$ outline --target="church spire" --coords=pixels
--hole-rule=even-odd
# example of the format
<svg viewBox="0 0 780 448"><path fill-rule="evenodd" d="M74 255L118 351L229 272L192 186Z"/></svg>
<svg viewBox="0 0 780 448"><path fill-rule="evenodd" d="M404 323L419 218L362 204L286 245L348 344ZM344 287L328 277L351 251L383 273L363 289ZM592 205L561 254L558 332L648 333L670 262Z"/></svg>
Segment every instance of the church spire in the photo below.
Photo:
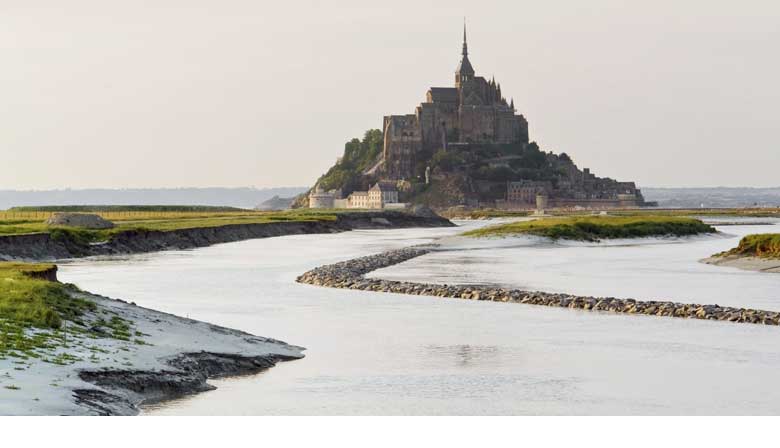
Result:
<svg viewBox="0 0 780 448"><path fill-rule="evenodd" d="M469 81L475 76L475 72L468 58L468 49L467 42L465 18L464 19L463 37L462 58L456 70L456 87L460 87L464 83Z"/></svg>
<svg viewBox="0 0 780 448"><path fill-rule="evenodd" d="M468 55L467 39L466 30L466 21L464 17L463 37L463 41L462 54L465 57L469 56Z"/></svg>

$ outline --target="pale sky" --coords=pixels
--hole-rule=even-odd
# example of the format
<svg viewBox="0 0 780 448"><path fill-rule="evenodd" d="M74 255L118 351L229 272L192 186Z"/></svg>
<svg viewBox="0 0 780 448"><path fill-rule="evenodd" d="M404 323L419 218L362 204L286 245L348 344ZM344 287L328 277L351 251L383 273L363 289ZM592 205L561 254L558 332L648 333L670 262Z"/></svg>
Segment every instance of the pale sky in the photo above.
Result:
<svg viewBox="0 0 780 448"><path fill-rule="evenodd" d="M780 161L780 2L773 1L460 1L424 2L420 0L275 1L225 0L0 0L0 189L88 188L93 187L268 186L309 185L341 155L344 142L370 128L379 128L384 114L412 113L429 86L451 86L459 58L463 17L467 16L470 58L478 75L494 76L530 122L530 135L543 149L569 153L580 167L590 167L597 175L637 181L641 186L778 186Z"/></svg>

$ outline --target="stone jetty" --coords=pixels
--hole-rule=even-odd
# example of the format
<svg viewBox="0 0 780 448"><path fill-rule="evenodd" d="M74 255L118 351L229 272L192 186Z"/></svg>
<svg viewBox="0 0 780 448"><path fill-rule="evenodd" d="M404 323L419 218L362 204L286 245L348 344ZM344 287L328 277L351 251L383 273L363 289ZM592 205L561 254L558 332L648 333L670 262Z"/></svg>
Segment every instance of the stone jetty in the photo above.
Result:
<svg viewBox="0 0 780 448"><path fill-rule="evenodd" d="M489 286L464 286L394 281L364 277L369 272L394 265L429 253L435 249L435 245L409 247L319 267L303 274L296 279L301 283L336 288L473 300L508 302L595 311L712 320L771 325L780 325L780 312L720 306L649 300L622 299L611 297L594 297L500 288Z"/></svg>

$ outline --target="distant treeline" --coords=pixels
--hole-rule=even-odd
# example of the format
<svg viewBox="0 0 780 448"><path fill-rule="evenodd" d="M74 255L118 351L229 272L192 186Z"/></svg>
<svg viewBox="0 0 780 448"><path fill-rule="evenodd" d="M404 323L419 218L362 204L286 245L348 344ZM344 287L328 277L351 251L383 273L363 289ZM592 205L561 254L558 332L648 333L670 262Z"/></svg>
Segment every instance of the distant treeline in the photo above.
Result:
<svg viewBox="0 0 780 448"><path fill-rule="evenodd" d="M13 207L7 210L11 212L89 212L93 213L102 212L128 212L132 211L137 212L239 212L247 210L235 207L215 206L170 205L70 205L66 206L60 205L53 205L51 206L35 206Z"/></svg>
<svg viewBox="0 0 780 448"><path fill-rule="evenodd" d="M277 188L159 188L137 189L74 189L52 190L33 190L21 191L0 189L0 210L21 206L50 206L55 205L64 206L90 204L121 205L127 204L156 206L161 205L180 205L199 206L204 205L226 207L253 208L274 196L293 197L309 189L305 187L279 187Z"/></svg>

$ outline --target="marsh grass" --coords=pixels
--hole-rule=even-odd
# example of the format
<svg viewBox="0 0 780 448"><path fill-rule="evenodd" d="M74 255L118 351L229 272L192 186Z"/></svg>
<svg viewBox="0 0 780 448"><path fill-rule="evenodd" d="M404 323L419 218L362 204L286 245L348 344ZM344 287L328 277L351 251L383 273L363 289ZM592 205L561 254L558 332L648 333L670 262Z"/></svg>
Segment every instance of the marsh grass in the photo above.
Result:
<svg viewBox="0 0 780 448"><path fill-rule="evenodd" d="M649 208L645 209L613 209L608 212L610 216L641 217L735 217L771 218L780 218L780 208L757 208L703 209L666 209ZM533 212L524 210L479 209L481 210L455 210L442 212L449 218L464 218L473 219L496 218L506 218L526 216L530 216ZM581 210L551 209L545 212L553 216L591 216L591 212L585 212Z"/></svg>
<svg viewBox="0 0 780 448"><path fill-rule="evenodd" d="M683 236L717 232L714 228L696 219L679 217L644 216L640 217L590 216L586 217L557 217L501 224L465 232L463 236L476 237L493 237L510 236L520 234L531 234L556 239L595 241L603 239L630 238L658 236Z"/></svg>
<svg viewBox="0 0 780 448"><path fill-rule="evenodd" d="M0 263L0 317L5 319L40 328L60 328L63 319L76 320L85 310L94 310L95 304L89 301L72 297L68 292L73 286L45 280L34 276L55 267L49 264Z"/></svg>
<svg viewBox="0 0 780 448"><path fill-rule="evenodd" d="M15 358L14 364L24 365L35 360L58 365L67 365L82 359L77 352L87 351L98 353L104 351L90 342L97 339L108 338L130 342L132 333L139 337L144 334L133 330L131 322L114 315L107 319L95 318L97 307L95 303L79 296L76 286L45 280L42 276L54 265L0 262L0 360Z"/></svg>
<svg viewBox="0 0 780 448"><path fill-rule="evenodd" d="M746 236L741 239L737 247L725 252L715 255L720 256L736 255L741 256L751 256L763 258L780 259L780 234L754 234Z"/></svg>
<svg viewBox="0 0 780 448"><path fill-rule="evenodd" d="M290 211L274 212L252 211L228 212L183 211L140 211L136 210L95 212L100 216L115 223L116 228L105 230L90 230L56 226L48 226L45 222L53 212L23 211L10 211L0 212L0 235L8 235L42 233L49 233L56 239L68 239L73 242L86 244L108 240L117 233L136 230L167 231L192 228L212 227L239 224L290 222L336 221L338 213L347 213L347 211L299 209Z"/></svg>
<svg viewBox="0 0 780 448"><path fill-rule="evenodd" d="M173 205L52 205L48 206L19 206L8 209L9 212L27 213L36 212L84 212L88 213L103 212L246 212L247 210L236 207L222 206Z"/></svg>
<svg viewBox="0 0 780 448"><path fill-rule="evenodd" d="M705 216L708 217L741 217L770 218L775 217L780 218L780 208L707 208L705 209L644 209L616 210L610 211L610 215L629 216L666 216L689 217Z"/></svg>
<svg viewBox="0 0 780 448"><path fill-rule="evenodd" d="M446 211L440 214L450 219L480 219L501 218L524 217L530 216L533 212L520 210L515 211L511 210L483 209L476 210L460 210Z"/></svg>

